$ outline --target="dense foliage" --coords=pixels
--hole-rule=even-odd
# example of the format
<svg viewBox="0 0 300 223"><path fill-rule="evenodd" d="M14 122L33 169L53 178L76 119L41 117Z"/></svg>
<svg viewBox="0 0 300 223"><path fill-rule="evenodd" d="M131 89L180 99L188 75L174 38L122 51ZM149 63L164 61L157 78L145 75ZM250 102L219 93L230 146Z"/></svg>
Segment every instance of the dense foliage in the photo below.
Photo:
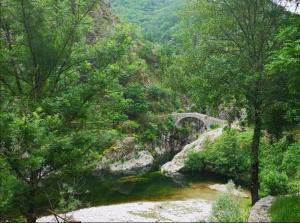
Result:
<svg viewBox="0 0 300 223"><path fill-rule="evenodd" d="M299 113L299 91L295 92L294 87L299 88L298 81L293 80L299 78L294 73L298 68L297 50L290 50L289 45L297 46L297 41L291 41L288 33L293 32L292 38L298 39L297 35L299 16L290 15L274 1L262 0L249 0L239 1L235 0L214 2L214 1L196 0L190 2L183 17L186 24L185 52L178 60L186 65L174 66L178 71L179 76L183 76L182 84L184 89L189 89L190 96L202 110L213 114L226 113L229 121L234 120L234 117L238 117L242 107L246 110L248 123L253 125L254 129L251 150L251 188L253 205L258 199L259 179L259 155L261 131L266 128L276 141L281 137L284 130L297 125ZM287 75L276 65L282 63L282 59L291 64L285 71L291 75ZM295 85L291 84L291 80Z"/></svg>
<svg viewBox="0 0 300 223"><path fill-rule="evenodd" d="M177 14L180 9L186 4L184 0L113 0L112 3L113 10L123 19L128 22L135 24L138 29L140 29L141 33L143 34L144 38L152 42L157 42L170 45L175 44L173 40L173 36L178 23L178 19Z"/></svg>
<svg viewBox="0 0 300 223"><path fill-rule="evenodd" d="M224 133L215 143L209 142L205 145L205 150L202 152L191 153L186 163L187 168L192 171L205 171L222 174L236 180L241 180L249 184L250 182L250 149L252 132L251 131L239 133L233 130ZM260 166L260 183L261 181L260 195L262 196L284 194L289 193L296 194L300 192L299 175L300 166L299 162L300 156L299 157L300 146L299 142L291 143L286 140L281 141L270 145L264 138L261 143Z"/></svg>
<svg viewBox="0 0 300 223"><path fill-rule="evenodd" d="M247 208L247 204L238 196L234 192L236 189L234 184L231 180L226 186L227 186L227 190L224 194L220 195L213 205L212 210L211 218L210 221L217 222L245 222L248 220L248 216L249 208Z"/></svg>
<svg viewBox="0 0 300 223"><path fill-rule="evenodd" d="M201 171L205 171L218 173L232 177L235 179L242 179L246 177L246 173L249 173L249 133L238 136L237 132L233 131L228 131L223 134L223 136L215 142L211 142L207 141L204 152L197 152L190 154L186 164L187 168L191 170Z"/></svg>
<svg viewBox="0 0 300 223"><path fill-rule="evenodd" d="M0 219L35 222L38 216L49 208L59 212L77 208L81 205L80 197L86 192L78 190L80 182L69 180L92 171L103 153L124 137L134 137L140 149L153 149L162 144L162 137L166 132L176 138L189 138L191 126L176 129L173 121L167 118L171 112L198 112L227 119L229 125L222 137L214 142L206 142L204 152L190 154L186 164L188 170L218 173L251 185L253 204L261 196L300 192L300 146L299 142L300 102L300 15L290 14L271 0L223 0L217 1L195 0L112 0L111 5L105 0L82 1L78 0L0 0L0 187ZM237 202L229 196L223 196L215 207L216 213L229 203L227 214L237 211ZM247 130L243 132L229 129L237 119ZM226 219L242 220L239 215L229 214Z"/></svg>
<svg viewBox="0 0 300 223"><path fill-rule="evenodd" d="M155 140L159 133L152 113L168 112L173 110L176 103L176 95L158 84L152 84L151 70L153 66L150 61L143 58L143 44L126 25L110 23L112 16L104 5L98 5L98 1L88 1L83 4L78 4L72 1L39 1L18 0L1 2L1 80L1 113L0 117L1 139L0 159L1 169L0 181L1 189L0 211L2 216L8 218L22 215L30 222L35 222L38 213L45 211L45 207L39 204L48 198L51 208L56 209L48 195L51 185L64 177L77 175L92 168L98 160L101 150L108 148L118 139L131 134L136 136L142 142ZM104 14L109 17L106 22L108 27L102 27L102 34L98 27L97 13ZM81 204L73 199L68 199L73 208ZM59 206L69 206L62 200ZM69 185L61 187L68 191ZM65 184L62 179L59 184Z"/></svg>

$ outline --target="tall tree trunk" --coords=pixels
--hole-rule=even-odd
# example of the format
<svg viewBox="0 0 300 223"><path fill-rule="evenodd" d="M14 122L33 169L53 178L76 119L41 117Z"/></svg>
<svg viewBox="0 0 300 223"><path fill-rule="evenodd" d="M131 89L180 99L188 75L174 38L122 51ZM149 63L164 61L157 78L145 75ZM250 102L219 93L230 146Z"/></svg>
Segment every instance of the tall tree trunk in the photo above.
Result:
<svg viewBox="0 0 300 223"><path fill-rule="evenodd" d="M259 192L259 147L261 135L261 128L262 122L261 117L261 113L260 109L256 109L255 112L255 123L254 132L252 140L251 155L251 189L252 205L254 205L259 199L258 190Z"/></svg>
<svg viewBox="0 0 300 223"><path fill-rule="evenodd" d="M26 219L27 223L36 223L37 218L35 214L33 213L29 213L26 215Z"/></svg>
<svg viewBox="0 0 300 223"><path fill-rule="evenodd" d="M36 191L34 187L34 185L32 189L31 187L30 194L30 198L28 212L27 210L26 217L27 223L36 223L37 219L36 212L35 197L36 199Z"/></svg>

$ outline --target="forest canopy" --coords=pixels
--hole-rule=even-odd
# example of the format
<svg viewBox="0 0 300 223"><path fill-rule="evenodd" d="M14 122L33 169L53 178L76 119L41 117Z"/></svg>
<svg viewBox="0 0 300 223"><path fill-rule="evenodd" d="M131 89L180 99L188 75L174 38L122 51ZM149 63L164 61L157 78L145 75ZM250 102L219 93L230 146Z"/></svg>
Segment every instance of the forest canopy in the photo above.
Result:
<svg viewBox="0 0 300 223"><path fill-rule="evenodd" d="M187 1L179 0L95 0L88 1L72 0L0 0L0 188L0 221L20 221L35 222L50 209L57 212L66 212L88 206L82 199L88 191L80 190L80 177L93 175L106 160L106 165L127 163L117 158L129 156L131 165L136 158L147 157L153 161L147 171L157 170L188 144L210 131L224 132L217 141L200 144L206 150L189 154L183 162L188 172L220 174L236 181L241 181L250 188L252 206L262 197L270 195L300 194L299 138L300 140L300 17L297 13L289 12L276 1L264 0L222 0L218 1L196 0ZM191 114L196 113L227 124L206 124L189 118L181 125L175 123L173 114ZM144 170L136 168L138 176L144 174Z"/></svg>

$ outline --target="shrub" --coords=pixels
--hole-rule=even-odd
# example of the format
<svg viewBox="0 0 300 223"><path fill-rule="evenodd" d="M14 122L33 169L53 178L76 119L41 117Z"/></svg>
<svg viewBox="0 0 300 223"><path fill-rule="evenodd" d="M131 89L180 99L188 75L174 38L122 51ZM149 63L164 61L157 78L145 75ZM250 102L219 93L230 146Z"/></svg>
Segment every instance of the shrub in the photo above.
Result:
<svg viewBox="0 0 300 223"><path fill-rule="evenodd" d="M146 102L145 95L145 89L142 87L137 85L133 85L127 87L124 93L124 98L130 101L130 102L126 110L126 113L130 119L135 119L140 116L139 115L144 113L147 111L148 107L148 103Z"/></svg>
<svg viewBox="0 0 300 223"><path fill-rule="evenodd" d="M289 180L287 175L283 172L279 172L275 170L265 169L261 171L260 177L261 175L261 188L260 192L261 196L274 195L283 194L287 192L288 190L288 182Z"/></svg>
<svg viewBox="0 0 300 223"><path fill-rule="evenodd" d="M192 171L203 171L205 168L205 157L203 152L194 152L190 154L189 154L188 158L185 164L186 168Z"/></svg>
<svg viewBox="0 0 300 223"><path fill-rule="evenodd" d="M248 181L250 174L250 146L253 133L250 131L239 133L233 130L227 130L215 143L207 142L204 146L204 151L191 153L188 157L186 164L187 170L196 171L204 171L222 174L237 179ZM266 143L262 138L260 153L260 180L261 184L260 191L260 196L275 195L289 193L295 194L300 192L300 143L299 141L291 145L285 140L282 140L276 143L270 144Z"/></svg>
<svg viewBox="0 0 300 223"><path fill-rule="evenodd" d="M120 126L117 128L123 133L128 133L126 134L134 133L138 130L140 126L137 122L129 120L122 122Z"/></svg>
<svg viewBox="0 0 300 223"><path fill-rule="evenodd" d="M106 149L112 146L116 140L120 138L121 136L119 132L115 130L109 130L105 131L100 131L101 136L101 140L98 141L97 146L97 151L99 151L101 153L105 151L105 149Z"/></svg>
<svg viewBox="0 0 300 223"><path fill-rule="evenodd" d="M243 222L247 221L248 211L250 210L244 210L243 205L243 203L240 197L234 196L233 191L235 187L234 183L231 180L227 185L227 191L226 193L219 196L219 197L213 205L212 210L212 215L210 221L215 222Z"/></svg>
<svg viewBox="0 0 300 223"><path fill-rule="evenodd" d="M285 154L284 155L282 165L283 169L284 169L288 176L295 176L300 170L300 141L299 141L289 146Z"/></svg>
<svg viewBox="0 0 300 223"><path fill-rule="evenodd" d="M143 137L143 141L149 141L147 142L155 140L158 134L158 127L156 123L149 122L151 123L148 123L144 130Z"/></svg>
<svg viewBox="0 0 300 223"><path fill-rule="evenodd" d="M261 143L260 156L260 167L263 169L268 169L273 170L282 171L281 167L282 165L283 156L288 146L287 142L284 140L282 140L278 142L273 144L269 144L265 142L263 142Z"/></svg>
<svg viewBox="0 0 300 223"><path fill-rule="evenodd" d="M300 194L300 171L299 169L293 178L289 178L288 187L288 191L289 189L288 193L291 194Z"/></svg>
<svg viewBox="0 0 300 223"><path fill-rule="evenodd" d="M189 154L186 164L187 169L194 171L205 171L223 174L237 179L241 178L245 178L248 173L250 163L248 153L249 155L249 150L246 148L240 146L237 139L237 135L236 131L227 131L214 143L207 142L204 146L205 150L201 152Z"/></svg>
<svg viewBox="0 0 300 223"><path fill-rule="evenodd" d="M275 195L287 193L296 193L300 191L300 185L299 181L300 177L300 166L299 162L300 156L300 145L299 141L289 146L287 140L282 140L276 143L270 144L262 143L260 158L261 171L260 175L261 183L261 189L260 193L262 196L271 195Z"/></svg>

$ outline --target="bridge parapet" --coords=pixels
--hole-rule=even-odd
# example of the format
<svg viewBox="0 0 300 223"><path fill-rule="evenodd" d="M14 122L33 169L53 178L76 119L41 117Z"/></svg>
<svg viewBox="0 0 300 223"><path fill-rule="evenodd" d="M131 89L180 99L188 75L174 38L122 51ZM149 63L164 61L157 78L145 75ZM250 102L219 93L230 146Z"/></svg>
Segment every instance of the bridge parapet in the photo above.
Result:
<svg viewBox="0 0 300 223"><path fill-rule="evenodd" d="M171 115L175 122L175 125L178 126L180 125L181 121L185 120L183 119L192 118L197 119L203 122L207 129L208 129L213 125L218 125L221 127L225 125L227 121L213 117L199 113L172 113Z"/></svg>

